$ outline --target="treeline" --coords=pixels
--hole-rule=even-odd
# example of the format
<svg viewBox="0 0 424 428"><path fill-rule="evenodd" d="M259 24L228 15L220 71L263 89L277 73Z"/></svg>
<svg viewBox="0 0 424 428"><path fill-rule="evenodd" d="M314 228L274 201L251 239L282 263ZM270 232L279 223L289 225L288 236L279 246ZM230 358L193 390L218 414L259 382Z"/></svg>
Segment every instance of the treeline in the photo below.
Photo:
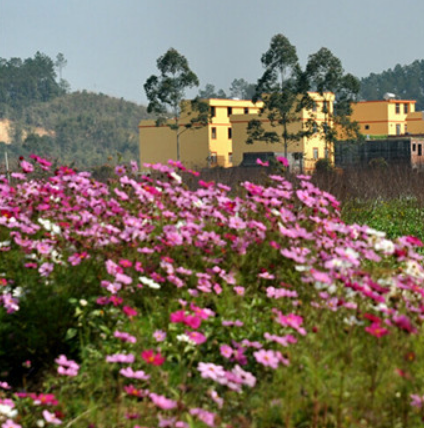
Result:
<svg viewBox="0 0 424 428"><path fill-rule="evenodd" d="M389 69L380 73L372 73L367 77L360 79L361 86L359 96L359 100L382 100L385 93L393 93L399 98L417 100L416 110L424 110L424 60L416 60L411 64L403 66L398 64L393 69ZM222 89L216 89L214 85L207 83L204 88L199 91L199 96L205 98L234 98L249 99L253 97L256 85L243 79L234 79L230 86L229 91L225 91Z"/></svg>
<svg viewBox="0 0 424 428"><path fill-rule="evenodd" d="M37 52L34 57L23 60L16 58L8 60L0 59L0 120L10 119L9 133L11 138L11 145L0 145L0 167L3 159L3 152L6 148L11 163L21 156L25 157L32 153L48 157L58 163L72 165L78 168L94 171L103 171L108 168L107 163L111 158L115 164L118 159L125 161L138 158L138 124L140 120L151 117L144 106L105 95L88 92L69 92L69 86L66 81L57 77L56 68L61 72L66 62L61 53L56 62L47 56ZM40 135L39 128L44 130L44 135Z"/></svg>
<svg viewBox="0 0 424 428"><path fill-rule="evenodd" d="M424 60L415 60L412 64L403 66L398 64L392 69L386 70L379 74L371 73L368 77L361 79L361 88L360 95L363 100L370 100L381 99L386 92L393 93L398 97L402 99L411 99L417 101L416 110L424 110Z"/></svg>
<svg viewBox="0 0 424 428"><path fill-rule="evenodd" d="M57 76L56 74L54 61L46 55L38 52L33 57L23 60L19 58L12 58L8 60L0 58L0 118L20 115L27 105L39 102L45 102L53 99L65 93L65 89L60 86L60 82L56 81Z"/></svg>

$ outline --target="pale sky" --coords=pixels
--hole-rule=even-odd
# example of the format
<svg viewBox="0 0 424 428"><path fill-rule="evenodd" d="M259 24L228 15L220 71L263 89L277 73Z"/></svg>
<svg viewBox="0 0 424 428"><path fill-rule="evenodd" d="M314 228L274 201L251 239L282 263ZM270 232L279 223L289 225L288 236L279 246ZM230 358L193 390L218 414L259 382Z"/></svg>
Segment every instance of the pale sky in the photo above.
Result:
<svg viewBox="0 0 424 428"><path fill-rule="evenodd" d="M0 0L0 57L8 60L13 57L25 59L39 51L54 59L60 51L69 62L61 74L70 83L72 91L81 90L99 92L147 105L143 85L150 74L157 74L156 60L172 46L186 57L192 70L197 74L202 90L208 82L227 91L234 78L242 78L254 84L262 74L261 55L268 49L271 38L281 32L296 46L301 65L305 64L309 55L315 53L322 47L326 47L342 60L344 69L360 78L392 68L397 64L405 65L424 58L424 0L176 0Z"/></svg>

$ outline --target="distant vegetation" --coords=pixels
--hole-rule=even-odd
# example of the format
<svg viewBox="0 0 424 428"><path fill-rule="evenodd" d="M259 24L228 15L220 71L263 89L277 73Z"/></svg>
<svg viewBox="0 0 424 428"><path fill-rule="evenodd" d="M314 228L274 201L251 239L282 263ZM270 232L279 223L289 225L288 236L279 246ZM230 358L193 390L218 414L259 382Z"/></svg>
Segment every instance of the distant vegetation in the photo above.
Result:
<svg viewBox="0 0 424 428"><path fill-rule="evenodd" d="M417 101L416 110L424 110L424 60L415 60L412 64L403 66L398 64L392 69L386 70L379 74L371 73L368 77L361 79L361 90L360 94L363 100L370 100L381 99L386 92L395 93L400 99L412 99Z"/></svg>
<svg viewBox="0 0 424 428"><path fill-rule="evenodd" d="M138 122L149 117L145 107L137 104L105 95L86 92L67 92L68 83L62 79L58 82L54 62L45 55L38 53L34 57L24 60L13 58L8 61L0 58L0 119L10 119L12 123L11 135L12 143L7 146L9 157L12 161L21 156L27 156L32 153L43 155L62 163L71 164L79 168L90 169L103 168L110 157L124 161L138 158ZM44 128L48 133L42 137L34 132L35 127Z"/></svg>
<svg viewBox="0 0 424 428"><path fill-rule="evenodd" d="M11 119L11 143L7 148L10 161L17 160L19 156L26 156L34 152L51 158L59 163L73 165L79 168L98 172L107 169L105 165L110 159L126 161L138 158L138 121L151 117L144 106L105 95L88 92L70 92L68 82L62 78L62 71L67 62L62 54L58 54L56 61L37 51L33 58L22 59L18 58L4 59L0 57L0 120ZM367 100L382 98L385 92L391 92L402 98L417 99L417 110L424 110L424 60L418 60L409 65L395 67L379 74L373 73L361 80L360 98ZM229 90L229 97L251 98L255 84L241 79L234 79ZM208 84L198 95L225 97L224 91L215 89L214 85ZM47 134L42 136L35 133L36 126L45 129ZM1 152L0 165L4 160ZM0 152L5 147L0 144Z"/></svg>

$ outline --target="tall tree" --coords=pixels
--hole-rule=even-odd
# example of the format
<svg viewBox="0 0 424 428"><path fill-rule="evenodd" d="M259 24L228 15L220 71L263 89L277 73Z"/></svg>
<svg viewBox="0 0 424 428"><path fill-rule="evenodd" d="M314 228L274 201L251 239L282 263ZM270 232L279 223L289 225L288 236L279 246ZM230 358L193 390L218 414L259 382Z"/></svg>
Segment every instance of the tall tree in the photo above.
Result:
<svg viewBox="0 0 424 428"><path fill-rule="evenodd" d="M359 127L355 123L350 121L350 116L352 112L352 103L357 101L358 94L360 89L360 83L358 79L350 74L345 74L340 60L328 49L324 47L317 52L309 56L305 72L306 77L312 90L317 91L324 99L324 106L323 111L326 117L325 121L320 125L321 131L325 139L326 146L325 157L328 158L329 153L329 149L338 137L337 130L341 129L345 137L355 139L359 138ZM325 99L326 95L331 93L335 95L334 111L329 108L330 104L329 99Z"/></svg>
<svg viewBox="0 0 424 428"><path fill-rule="evenodd" d="M190 103L189 107L186 103L182 103L185 97L185 90L199 85L199 81L196 75L189 67L187 59L176 50L171 47L165 54L158 58L157 65L160 75L153 75L149 77L144 85L144 87L149 103L147 108L149 113L153 112L160 115L157 121L158 126L168 123L166 116L170 107L174 122L168 126L176 132L177 160L180 160L180 136L183 130L180 130L180 121L182 110L187 107L201 112L197 118L192 118L189 124L182 124L185 130L193 127L200 121L204 125L205 117L205 108L197 99Z"/></svg>
<svg viewBox="0 0 424 428"><path fill-rule="evenodd" d="M62 79L62 71L65 66L66 68L67 62L67 61L63 53L58 53L56 57L55 66L58 70L60 79Z"/></svg>
<svg viewBox="0 0 424 428"><path fill-rule="evenodd" d="M290 124L297 121L302 108L310 102L303 80L296 49L283 34L277 34L272 38L269 49L262 55L261 61L265 71L256 86L256 93L253 98L254 103L260 98L263 102L263 107L261 115L265 115L270 122L272 126L282 126L282 131L281 135L274 131L269 132L265 131L260 120L251 121L248 126L248 138L247 143L251 143L255 140L259 140L274 143L282 140L284 147L284 154L287 158L289 144L300 140L304 134L303 130L295 132L290 131Z"/></svg>

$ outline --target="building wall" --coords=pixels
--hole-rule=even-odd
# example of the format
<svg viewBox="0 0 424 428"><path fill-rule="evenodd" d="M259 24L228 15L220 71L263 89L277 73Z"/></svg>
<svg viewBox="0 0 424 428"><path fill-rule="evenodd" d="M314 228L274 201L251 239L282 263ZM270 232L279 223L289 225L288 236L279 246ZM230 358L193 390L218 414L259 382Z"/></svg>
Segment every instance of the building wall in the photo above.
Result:
<svg viewBox="0 0 424 428"><path fill-rule="evenodd" d="M227 167L232 166L231 157L233 152L232 145L233 139L230 118L231 116L244 115L245 111L257 113L263 103L255 104L248 100L208 99L206 101L214 113L208 125L198 129L184 131L180 139L181 161L189 168L201 168L209 166L220 166ZM168 160L177 158L175 131L171 130L168 126L156 127L154 121L141 121L139 125L139 142L141 163L167 162ZM181 115L180 124L188 123L193 116L189 109L185 109Z"/></svg>
<svg viewBox="0 0 424 428"><path fill-rule="evenodd" d="M167 163L169 159L177 160L177 155L176 132L165 125L157 127L155 121L151 120L149 121L142 121L139 126L139 139L140 159L141 165L144 163ZM209 154L208 141L208 127L204 127L197 129L184 131L180 136L180 151L181 159L187 168L202 168L208 166L208 158Z"/></svg>
<svg viewBox="0 0 424 428"><path fill-rule="evenodd" d="M408 114L415 111L415 101L411 100L391 100L365 101L356 103L352 105L353 112L350 119L359 123L361 133L365 135L375 136L380 135L402 135L410 131L407 128L406 118Z"/></svg>
<svg viewBox="0 0 424 428"><path fill-rule="evenodd" d="M412 135L416 134L420 134L424 135L424 112L420 111L421 112L414 112L409 114L406 119L407 127L407 132Z"/></svg>

